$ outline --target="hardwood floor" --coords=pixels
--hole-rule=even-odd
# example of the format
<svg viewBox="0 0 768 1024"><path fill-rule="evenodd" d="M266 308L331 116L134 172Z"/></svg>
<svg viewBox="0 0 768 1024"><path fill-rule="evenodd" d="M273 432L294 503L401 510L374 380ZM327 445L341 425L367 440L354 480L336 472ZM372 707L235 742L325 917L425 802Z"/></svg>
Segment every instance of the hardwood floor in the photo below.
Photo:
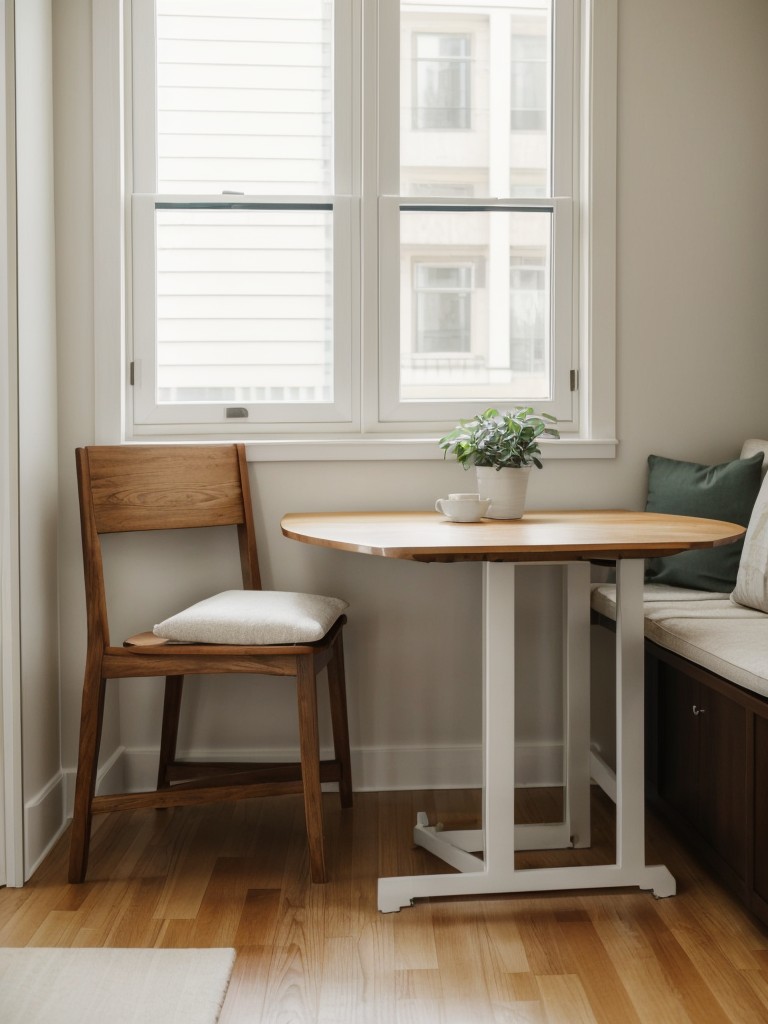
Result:
<svg viewBox="0 0 768 1024"><path fill-rule="evenodd" d="M325 797L330 883L310 885L301 797L284 797L205 807L105 815L95 831L88 882L74 887L66 883L67 835L23 890L0 890L0 946L236 946L237 960L220 1024L437 1024L540 1024L631 1024L638 1021L653 1024L764 1024L768 1019L768 936L651 817L648 829L648 860L666 863L678 880L678 896L660 901L640 891L617 890L592 893L422 902L397 914L381 915L376 910L376 878L381 875L449 869L410 842L416 810L427 810L432 821L477 823L478 792L356 794L353 810L341 812L334 794ZM598 790L593 790L594 844L590 850L518 855L520 863L598 862L613 859L613 806ZM518 794L520 820L546 820L558 806L558 792L529 789Z"/></svg>

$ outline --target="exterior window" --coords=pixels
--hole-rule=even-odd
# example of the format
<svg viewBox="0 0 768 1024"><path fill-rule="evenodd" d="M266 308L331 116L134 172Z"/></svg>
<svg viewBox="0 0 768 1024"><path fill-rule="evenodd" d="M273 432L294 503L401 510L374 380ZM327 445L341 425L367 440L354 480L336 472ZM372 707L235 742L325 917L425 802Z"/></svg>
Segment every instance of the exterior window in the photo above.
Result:
<svg viewBox="0 0 768 1024"><path fill-rule="evenodd" d="M444 266L417 263L414 268L414 281L415 311L414 350L419 353L454 352L466 352L471 349L472 265Z"/></svg>
<svg viewBox="0 0 768 1024"><path fill-rule="evenodd" d="M536 34L513 34L511 46L511 130L525 132L545 132L547 127L549 58L545 21L541 19L541 31Z"/></svg>
<svg viewBox="0 0 768 1024"><path fill-rule="evenodd" d="M415 71L404 58L400 67L399 167L383 166L380 255L390 261L399 252L400 273L382 278L382 374L383 418L395 421L428 421L434 419L437 404L459 417L482 403L508 405L529 401L567 423L576 417L568 375L573 363L573 178L568 91L550 89L556 41L553 26L563 4L547 0L425 4L412 0L400 0L401 54L412 54ZM472 67L472 116L460 133L418 131L414 129L448 127L447 118L426 121L425 108L456 108ZM470 294L462 290L457 262L465 254L483 268L482 282L476 277ZM509 253L540 253L541 268L534 267L535 289ZM475 181L473 192L464 196L420 183ZM554 95L562 98L558 135L549 132ZM437 268L427 290L426 265L441 269L442 287L436 290ZM407 272L413 257L424 263L421 271Z"/></svg>
<svg viewBox="0 0 768 1024"><path fill-rule="evenodd" d="M588 139L579 121L579 102L589 102L594 60L578 62L579 40L595 41L591 18L610 16L605 38L615 29L615 0L381 0L376 4L332 0L122 0L127 21L122 25L111 7L94 15L95 48L108 24L120 57L120 33L131 45L125 109L118 114L109 62L101 60L93 96L107 126L126 120L128 164L119 172L131 205L118 230L108 210L97 211L97 226L125 245L121 284L128 301L121 335L125 390L115 414L126 437L237 435L259 437L432 436L482 407L530 403L559 418L562 433L580 437L611 376L610 364L587 400L570 389L571 369L584 369L596 350L613 357L610 308L603 314L590 277L593 266L607 272L613 255L593 257L592 242L604 253L614 227L610 210L591 235L594 202L580 208L581 196L593 195L592 165L603 153L592 120ZM596 349L591 337L597 309L604 341ZM114 142L101 148L99 162L114 160ZM609 107L610 88L601 92L600 110ZM601 202L611 169L599 177ZM589 152L576 152L584 134Z"/></svg>
<svg viewBox="0 0 768 1024"><path fill-rule="evenodd" d="M546 275L545 258L536 256L524 257L512 255L510 259L510 365L516 372L540 375L546 373Z"/></svg>
<svg viewBox="0 0 768 1024"><path fill-rule="evenodd" d="M470 97L471 43L469 35L449 34L417 33L413 40L413 90L415 101L412 110L413 128L420 130L434 130L445 131L469 129L471 125L471 112Z"/></svg>
<svg viewBox="0 0 768 1024"><path fill-rule="evenodd" d="M135 414L136 423L220 422L228 417L278 422L342 420L349 414L348 299L348 284L341 299L335 284L339 267L350 263L351 238L340 226L347 210L333 195L346 170L333 133L337 113L333 48L335 17L333 0L305 0L285 6L259 0L224 6L213 0L133 0L134 37L139 59L153 57L155 87L143 91L141 79L134 78L137 112L134 153L133 239ZM154 124L154 133L140 130Z"/></svg>

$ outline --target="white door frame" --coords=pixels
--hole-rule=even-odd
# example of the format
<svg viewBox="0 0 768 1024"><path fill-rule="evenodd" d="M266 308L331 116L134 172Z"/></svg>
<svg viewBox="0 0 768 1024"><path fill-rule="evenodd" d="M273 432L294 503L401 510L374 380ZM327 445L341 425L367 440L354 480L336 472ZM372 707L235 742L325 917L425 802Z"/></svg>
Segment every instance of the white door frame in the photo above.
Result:
<svg viewBox="0 0 768 1024"><path fill-rule="evenodd" d="M16 297L15 153L13 142L16 133L14 123L13 0L0 0L0 846L0 884L19 887L24 883L21 732L20 633L19 598L18 381Z"/></svg>

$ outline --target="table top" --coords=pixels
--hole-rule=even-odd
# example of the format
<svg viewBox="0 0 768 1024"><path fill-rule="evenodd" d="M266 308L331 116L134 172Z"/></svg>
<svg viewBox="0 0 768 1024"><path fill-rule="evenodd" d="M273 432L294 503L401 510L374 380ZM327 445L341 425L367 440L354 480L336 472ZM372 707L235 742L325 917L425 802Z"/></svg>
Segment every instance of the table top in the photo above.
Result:
<svg viewBox="0 0 768 1024"><path fill-rule="evenodd" d="M609 560L666 556L690 549L715 547L738 539L746 532L743 526L718 520L622 510L573 510L565 511L529 511L520 520L482 520L476 523L455 523L432 511L292 513L284 515L281 525L284 536L310 544L385 557L421 561L536 561Z"/></svg>

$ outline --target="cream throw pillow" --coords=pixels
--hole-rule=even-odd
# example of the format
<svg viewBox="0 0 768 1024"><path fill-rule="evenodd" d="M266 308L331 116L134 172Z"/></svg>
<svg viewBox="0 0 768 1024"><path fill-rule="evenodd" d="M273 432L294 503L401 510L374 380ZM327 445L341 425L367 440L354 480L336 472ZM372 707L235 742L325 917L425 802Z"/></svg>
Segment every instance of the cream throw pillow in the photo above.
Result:
<svg viewBox="0 0 768 1024"><path fill-rule="evenodd" d="M154 635L174 641L238 645L267 645L305 643L322 639L334 623L348 606L347 602L337 598L289 592L234 590L220 593L202 601L168 618L154 627Z"/></svg>
<svg viewBox="0 0 768 1024"><path fill-rule="evenodd" d="M754 504L745 538L734 590L730 599L735 603L768 613L768 476L766 476Z"/></svg>

